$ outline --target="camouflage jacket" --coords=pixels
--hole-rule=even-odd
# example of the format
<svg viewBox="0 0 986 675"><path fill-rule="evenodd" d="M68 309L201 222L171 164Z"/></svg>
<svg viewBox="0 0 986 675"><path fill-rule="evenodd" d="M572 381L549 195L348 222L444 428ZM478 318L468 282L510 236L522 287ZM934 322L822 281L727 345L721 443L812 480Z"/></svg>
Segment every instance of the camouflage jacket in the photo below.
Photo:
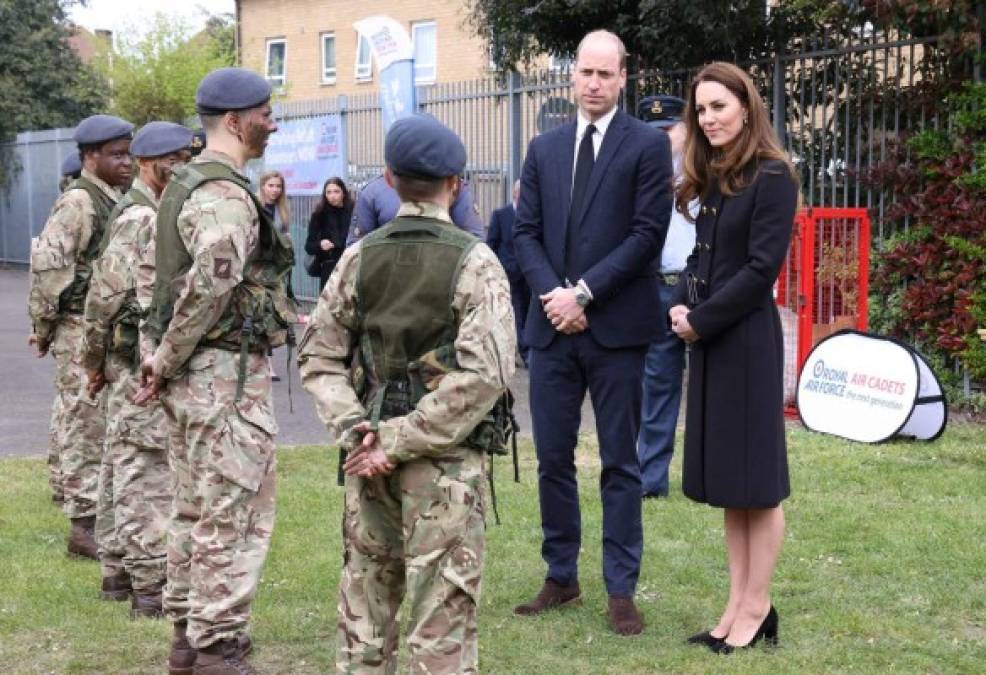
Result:
<svg viewBox="0 0 986 675"><path fill-rule="evenodd" d="M79 257L87 248L95 228L94 220L96 216L89 194L84 189L71 189L62 193L56 201L42 232L32 243L31 258L31 278L28 302L28 310L36 335L44 342L49 342L58 322L59 297L73 282ZM87 170L83 170L82 175L112 197L114 202L121 198L121 193Z"/></svg>
<svg viewBox="0 0 986 675"><path fill-rule="evenodd" d="M423 397L411 413L381 422L379 433L382 446L390 461L399 462L441 454L448 448L459 445L483 418L508 385L515 368L516 334L507 278L497 258L484 243L473 247L466 258L454 293L453 305L461 319L454 347L459 368L444 375L436 387ZM300 345L299 362L304 387L313 395L320 418L343 445L353 443L348 429L366 418L367 412L354 389L349 365L354 347L358 343L356 307L357 277L361 245L357 244L345 250L332 276L324 288ZM402 203L398 216L423 216L451 223L448 213L434 204Z"/></svg>
<svg viewBox="0 0 986 675"><path fill-rule="evenodd" d="M193 258L193 264L179 286L172 319L154 354L154 370L166 379L172 378L180 371L202 338L219 320L231 299L232 292L241 281L248 256L259 243L259 216L251 196L240 186L224 179L204 183L189 196L178 217L178 230L184 244ZM237 171L241 171L229 156L206 148L191 164L209 161L225 163Z"/></svg>
<svg viewBox="0 0 986 675"><path fill-rule="evenodd" d="M135 204L123 210L109 226L107 248L95 263L86 300L83 329L82 364L88 370L100 369L104 364L113 320L128 298L131 291L135 291L138 304L145 310L149 307L154 288L155 223L156 212L145 205ZM152 190L137 177L131 188L139 191L153 203L158 203Z"/></svg>

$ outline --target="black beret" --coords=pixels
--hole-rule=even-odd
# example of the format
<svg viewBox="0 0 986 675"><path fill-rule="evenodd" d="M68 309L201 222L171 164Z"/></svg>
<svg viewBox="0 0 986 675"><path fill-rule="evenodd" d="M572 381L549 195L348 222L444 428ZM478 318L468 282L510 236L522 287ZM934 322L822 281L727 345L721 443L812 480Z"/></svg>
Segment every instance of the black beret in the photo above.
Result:
<svg viewBox="0 0 986 675"><path fill-rule="evenodd" d="M61 165L61 176L74 176L80 174L82 169L81 160L77 152L73 152L66 156Z"/></svg>
<svg viewBox="0 0 986 675"><path fill-rule="evenodd" d="M96 145L120 138L130 138L134 125L116 116L97 114L83 119L76 128L73 135L73 140L80 145Z"/></svg>
<svg viewBox="0 0 986 675"><path fill-rule="evenodd" d="M271 98L272 86L261 76L254 72L242 68L228 67L215 70L204 77L197 88L196 97L196 106L198 114L217 115L227 112L253 108L263 104Z"/></svg>
<svg viewBox="0 0 986 675"><path fill-rule="evenodd" d="M192 140L192 131L184 126L175 123L164 121L153 121L140 128L135 135L130 147L131 154L137 157L157 157L189 148Z"/></svg>
<svg viewBox="0 0 986 675"><path fill-rule="evenodd" d="M638 102L638 116L641 120L659 128L665 128L670 127L681 120L686 103L683 99L674 96L664 95L646 96Z"/></svg>
<svg viewBox="0 0 986 675"><path fill-rule="evenodd" d="M432 179L443 178L460 174L466 165L466 149L457 134L433 117L426 114L416 114L396 120L386 135L384 152L386 163L396 175L414 178Z"/></svg>

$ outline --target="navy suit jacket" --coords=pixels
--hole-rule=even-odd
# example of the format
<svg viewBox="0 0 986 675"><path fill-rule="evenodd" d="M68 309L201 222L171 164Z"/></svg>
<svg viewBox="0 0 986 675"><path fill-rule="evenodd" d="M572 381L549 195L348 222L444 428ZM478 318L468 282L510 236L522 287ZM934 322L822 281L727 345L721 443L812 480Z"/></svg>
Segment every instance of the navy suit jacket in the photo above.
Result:
<svg viewBox="0 0 986 675"><path fill-rule="evenodd" d="M657 338L666 324L666 309L660 305L658 279L660 254L667 232L672 205L672 161L668 135L618 110L608 127L592 169L582 209L574 264L594 296L586 311L590 333L603 347L616 348L644 345ZM522 271L536 297L565 284L566 236L568 226L574 167L576 123L571 122L531 140L522 172L520 196L514 230L515 251ZM542 350L549 346L557 333L538 302L531 302L524 334L529 345Z"/></svg>
<svg viewBox="0 0 986 675"><path fill-rule="evenodd" d="M515 210L512 204L493 211L487 236L487 243L499 259L510 281L515 282L523 280L523 276L515 254L514 235Z"/></svg>

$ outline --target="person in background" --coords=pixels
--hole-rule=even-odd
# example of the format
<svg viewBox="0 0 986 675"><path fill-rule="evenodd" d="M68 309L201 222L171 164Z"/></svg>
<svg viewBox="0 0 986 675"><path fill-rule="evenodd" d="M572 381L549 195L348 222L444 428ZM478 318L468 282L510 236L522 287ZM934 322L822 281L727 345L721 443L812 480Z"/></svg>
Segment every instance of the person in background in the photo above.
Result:
<svg viewBox="0 0 986 675"><path fill-rule="evenodd" d="M258 182L259 188L256 194L258 200L266 214L275 227L290 238L291 214L286 192L286 186L283 174L275 169L262 173ZM272 381L280 381L280 377L276 373L273 363L272 350L268 353L268 359ZM288 288L289 295L293 295L289 279Z"/></svg>
<svg viewBox="0 0 986 675"><path fill-rule="evenodd" d="M517 343L520 356L525 367L528 361L528 350L523 338L523 332L531 296L530 289L516 259L514 248L513 231L518 198L520 191L520 179L514 182L512 190L512 202L505 207L495 210L492 214L486 242L497 256L507 275L511 291L511 298L517 330Z"/></svg>
<svg viewBox="0 0 986 675"><path fill-rule="evenodd" d="M347 240L349 246L367 234L392 221L396 216L401 202L397 193L385 180L382 175L371 181L360 191L353 210L351 227ZM479 211L474 201L468 181L463 180L451 206L450 213L453 223L458 227L484 240L483 226L479 216Z"/></svg>
<svg viewBox="0 0 986 675"><path fill-rule="evenodd" d="M320 201L310 217L305 245L305 252L314 257L314 269L317 270L320 281L320 291L324 288L328 279L340 258L345 247L353 208L353 202L345 182L340 177L331 177L324 184Z"/></svg>
<svg viewBox="0 0 986 675"><path fill-rule="evenodd" d="M285 180L283 174L275 169L263 173L257 183L259 187L256 196L271 220L282 233L290 234L291 218L291 211L287 197Z"/></svg>
<svg viewBox="0 0 986 675"><path fill-rule="evenodd" d="M642 493L645 499L668 496L669 486L668 473L674 447L674 440L680 405L685 357L685 343L666 325L659 337L650 344L645 360L641 422L638 438L638 454L641 470ZM662 308L669 309L672 294L695 242L695 226L682 213L672 211L667 237L662 251L659 278L659 297ZM670 139L675 176L679 176L687 126L680 120L686 101L674 96L658 95L642 99L638 107L638 117L652 126L664 130Z"/></svg>
<svg viewBox="0 0 986 675"><path fill-rule="evenodd" d="M773 130L767 110L750 76L732 64L715 62L704 67L693 79L684 116L688 129L681 179L676 188L676 208L684 214L693 198L702 200L696 221L696 244L683 277L674 290L669 316L674 333L690 344L682 491L693 500L724 509L724 524L730 584L727 604L714 628L690 637L688 642L705 645L720 655L761 641L776 645L779 619L770 598L770 586L784 536L785 522L781 503L790 493L783 413L783 334L772 290L789 248L800 186L791 163Z"/></svg>
<svg viewBox="0 0 986 675"><path fill-rule="evenodd" d="M59 183L59 191L63 192L70 183L81 176L82 166L81 160L77 152L73 152L64 159L61 165L61 177Z"/></svg>

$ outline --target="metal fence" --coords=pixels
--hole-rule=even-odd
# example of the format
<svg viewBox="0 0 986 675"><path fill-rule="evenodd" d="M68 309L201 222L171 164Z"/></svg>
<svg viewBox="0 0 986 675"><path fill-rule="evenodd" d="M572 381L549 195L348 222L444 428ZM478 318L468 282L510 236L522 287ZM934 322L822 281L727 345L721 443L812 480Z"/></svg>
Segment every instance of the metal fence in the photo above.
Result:
<svg viewBox="0 0 986 675"><path fill-rule="evenodd" d="M885 161L895 140L924 128L948 125L949 112L944 105L920 95L930 77L940 74L945 63L936 37L890 40L881 34L862 29L847 41L822 36L793 40L791 49L772 58L741 64L752 74L772 114L775 126L801 173L805 206L869 207L875 220L874 239L877 247L887 234L882 216L896 194L867 187L862 178L867 169ZM461 134L470 158L465 172L483 219L509 199L510 185L519 175L527 143L534 136L574 117L569 72L546 71L523 75L514 73L418 88L419 106ZM37 233L57 192L57 165L66 150L67 130L20 135L15 145L22 158L23 170L9 202L0 205L0 260L26 261L30 236ZM346 136L346 181L357 190L383 170L383 130L381 112L376 93L348 97L276 104L276 114L284 120L338 113ZM656 91L684 96L695 69L675 72L645 70L631 77L620 104L632 111L639 97ZM308 219L318 199L294 196L292 231L300 260ZM317 296L317 280L309 278L299 266L293 283L300 298Z"/></svg>

